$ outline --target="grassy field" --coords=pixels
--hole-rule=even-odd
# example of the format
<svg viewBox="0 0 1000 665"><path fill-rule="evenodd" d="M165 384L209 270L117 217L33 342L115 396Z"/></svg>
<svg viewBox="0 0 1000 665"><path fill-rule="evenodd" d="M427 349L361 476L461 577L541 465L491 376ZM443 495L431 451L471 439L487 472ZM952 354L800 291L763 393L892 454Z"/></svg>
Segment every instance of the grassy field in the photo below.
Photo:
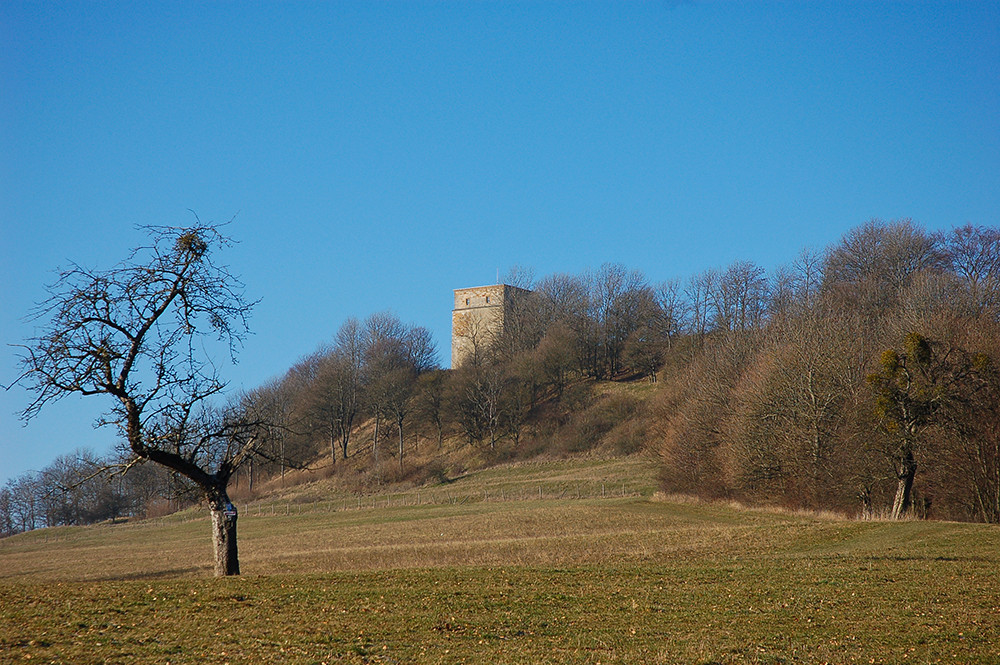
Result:
<svg viewBox="0 0 1000 665"><path fill-rule="evenodd" d="M857 663L1000 662L1000 532L996 527L934 522L869 523L654 499L651 464L639 458L524 464L478 472L434 488L363 497L326 496L316 487L290 492L272 501L240 508L242 578L210 579L209 520L195 511L145 523L48 530L0 540L0 662L117 663Z"/></svg>

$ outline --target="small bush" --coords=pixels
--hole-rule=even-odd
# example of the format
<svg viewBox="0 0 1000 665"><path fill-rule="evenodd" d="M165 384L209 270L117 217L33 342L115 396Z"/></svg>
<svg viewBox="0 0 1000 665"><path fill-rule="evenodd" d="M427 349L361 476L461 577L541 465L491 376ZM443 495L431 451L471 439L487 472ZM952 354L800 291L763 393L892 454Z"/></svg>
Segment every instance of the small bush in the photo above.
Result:
<svg viewBox="0 0 1000 665"><path fill-rule="evenodd" d="M606 442L616 454L629 455L639 452L644 448L648 434L647 423L641 419L629 419L611 430L605 438Z"/></svg>
<svg viewBox="0 0 1000 665"><path fill-rule="evenodd" d="M423 467L422 482L419 484L427 484L431 483L438 484L446 484L453 481L449 477L448 470L443 461L439 459L435 459Z"/></svg>
<svg viewBox="0 0 1000 665"><path fill-rule="evenodd" d="M590 406L573 415L567 424L557 433L556 438L567 452L574 453L584 452L597 447L608 433L634 416L637 411L638 404L634 397L624 393L606 395Z"/></svg>

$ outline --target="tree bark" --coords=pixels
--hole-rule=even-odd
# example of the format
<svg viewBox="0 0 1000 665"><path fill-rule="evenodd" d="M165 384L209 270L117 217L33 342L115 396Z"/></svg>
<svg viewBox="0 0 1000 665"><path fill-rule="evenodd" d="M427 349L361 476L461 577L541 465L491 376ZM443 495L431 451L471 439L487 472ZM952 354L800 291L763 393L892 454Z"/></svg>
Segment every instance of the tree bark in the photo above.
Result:
<svg viewBox="0 0 1000 665"><path fill-rule="evenodd" d="M917 465L911 448L907 447L903 452L897 466L898 483L891 516L893 520L898 520L910 511L912 504L912 491Z"/></svg>
<svg viewBox="0 0 1000 665"><path fill-rule="evenodd" d="M351 430L351 423L347 422L346 424L341 423L341 432L340 441L343 459L346 460L348 457L348 447Z"/></svg>
<svg viewBox="0 0 1000 665"><path fill-rule="evenodd" d="M403 421L401 417L397 420L398 432L399 436L398 441L399 465L400 470L402 471L403 467L404 439Z"/></svg>
<svg viewBox="0 0 1000 665"><path fill-rule="evenodd" d="M212 521L212 536L214 552L215 572L216 577L240 575L240 568L238 559L237 538L237 512L235 507L229 500L228 496L224 492L222 496L210 501L210 509Z"/></svg>

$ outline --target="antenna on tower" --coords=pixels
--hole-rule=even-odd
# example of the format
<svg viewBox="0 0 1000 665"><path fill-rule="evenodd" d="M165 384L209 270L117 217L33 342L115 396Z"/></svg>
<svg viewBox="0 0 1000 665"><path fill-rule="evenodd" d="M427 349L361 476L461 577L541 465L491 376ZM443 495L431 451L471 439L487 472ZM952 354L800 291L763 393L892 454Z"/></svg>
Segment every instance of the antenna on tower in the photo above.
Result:
<svg viewBox="0 0 1000 665"><path fill-rule="evenodd" d="M495 284L499 284L500 283L499 278L499 267L497 267L496 270L496 275L497 275Z"/></svg>

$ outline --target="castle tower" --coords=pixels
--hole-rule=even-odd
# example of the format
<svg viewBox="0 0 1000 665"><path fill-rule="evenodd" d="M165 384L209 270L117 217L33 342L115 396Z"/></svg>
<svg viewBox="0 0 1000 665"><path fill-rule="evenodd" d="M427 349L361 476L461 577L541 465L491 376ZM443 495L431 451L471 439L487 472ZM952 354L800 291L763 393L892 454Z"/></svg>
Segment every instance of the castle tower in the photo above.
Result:
<svg viewBox="0 0 1000 665"><path fill-rule="evenodd" d="M504 321L519 294L526 294L530 291L503 284L456 289L452 321L451 368L457 368L466 362L481 355L491 346L503 330Z"/></svg>

